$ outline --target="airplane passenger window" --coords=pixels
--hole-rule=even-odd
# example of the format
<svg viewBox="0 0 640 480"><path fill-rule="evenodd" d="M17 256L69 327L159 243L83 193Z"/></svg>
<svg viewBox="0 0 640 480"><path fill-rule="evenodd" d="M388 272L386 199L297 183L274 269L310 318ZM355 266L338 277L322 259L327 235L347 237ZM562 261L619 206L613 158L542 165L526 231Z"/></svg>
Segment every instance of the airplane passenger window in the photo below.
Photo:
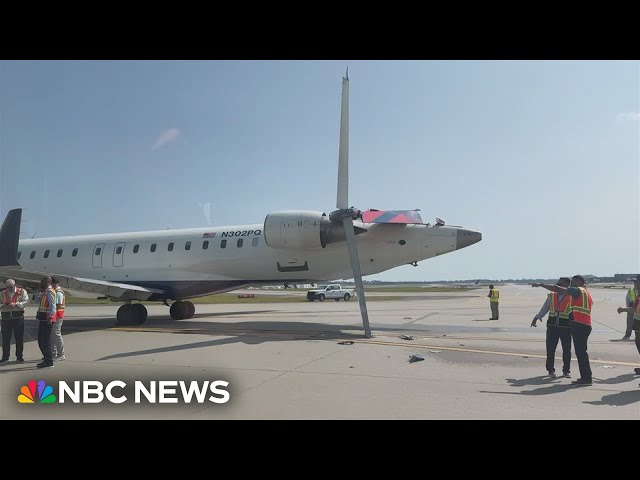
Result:
<svg viewBox="0 0 640 480"><path fill-rule="evenodd" d="M48 258L49 256L50 250L45 250L44 254L44 258Z"/></svg>
<svg viewBox="0 0 640 480"><path fill-rule="evenodd" d="M237 246L238 248L242 248L243 244L243 239L238 239L237 242Z"/></svg>
<svg viewBox="0 0 640 480"><path fill-rule="evenodd" d="M226 248L227 240L225 239L226 240L221 240L220 247L221 248Z"/></svg>
<svg viewBox="0 0 640 480"><path fill-rule="evenodd" d="M73 253L72 251L72 255L73 257L77 256L78 250L78 248L74 248Z"/></svg>
<svg viewBox="0 0 640 480"><path fill-rule="evenodd" d="M202 246L203 250L207 250L209 245L209 241L204 241Z"/></svg>
<svg viewBox="0 0 640 480"><path fill-rule="evenodd" d="M36 254L36 251L32 251L30 255L30 259L34 259Z"/></svg>
<svg viewBox="0 0 640 480"><path fill-rule="evenodd" d="M187 241L185 245L185 250L190 250L191 248L191 242L189 241Z"/></svg>
<svg viewBox="0 0 640 480"><path fill-rule="evenodd" d="M174 242L170 242L172 243L169 243L168 247L168 251L173 251L174 247Z"/></svg>
<svg viewBox="0 0 640 480"><path fill-rule="evenodd" d="M253 247L257 247L258 245L259 240L258 237L254 237L252 241L252 245Z"/></svg>
<svg viewBox="0 0 640 480"><path fill-rule="evenodd" d="M150 250L151 252L155 252L156 250L157 244L153 243L155 244L152 244Z"/></svg>
<svg viewBox="0 0 640 480"><path fill-rule="evenodd" d="M120 246L119 245L116 249L116 254L118 255L122 253L122 247Z"/></svg>
<svg viewBox="0 0 640 480"><path fill-rule="evenodd" d="M134 253L138 253L139 249L139 245L137 244L136 244L133 249L133 253L136 254Z"/></svg>
<svg viewBox="0 0 640 480"><path fill-rule="evenodd" d="M59 249L57 253L57 257L59 258L61 257L63 253L63 249Z"/></svg>
<svg viewBox="0 0 640 480"><path fill-rule="evenodd" d="M19 260L21 256L21 252L19 251L17 255L17 259Z"/></svg>
<svg viewBox="0 0 640 480"><path fill-rule="evenodd" d="M95 255L98 256L101 254L101 249L100 247L95 250Z"/></svg>

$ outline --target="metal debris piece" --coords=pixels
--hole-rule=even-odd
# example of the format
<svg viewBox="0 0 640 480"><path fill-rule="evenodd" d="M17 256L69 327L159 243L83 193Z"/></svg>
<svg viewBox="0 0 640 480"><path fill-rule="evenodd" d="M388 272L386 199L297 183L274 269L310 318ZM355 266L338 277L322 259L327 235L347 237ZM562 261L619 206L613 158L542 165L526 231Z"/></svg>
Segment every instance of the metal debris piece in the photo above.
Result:
<svg viewBox="0 0 640 480"><path fill-rule="evenodd" d="M400 337L401 339L410 340L414 340L414 337L409 335L401 335Z"/></svg>
<svg viewBox="0 0 640 480"><path fill-rule="evenodd" d="M339 345L353 345L354 343L354 341L341 341L343 342L338 342Z"/></svg>
<svg viewBox="0 0 640 480"><path fill-rule="evenodd" d="M530 358L527 356L522 356L522 358Z"/></svg>
<svg viewBox="0 0 640 480"><path fill-rule="evenodd" d="M438 350L428 350L429 353L442 353L442 351Z"/></svg>
<svg viewBox="0 0 640 480"><path fill-rule="evenodd" d="M411 320L413 318L411 317L404 317L403 319L407 320Z"/></svg>
<svg viewBox="0 0 640 480"><path fill-rule="evenodd" d="M409 363L412 363L421 361L425 360L423 359L425 358L419 355L411 355L409 358Z"/></svg>
<svg viewBox="0 0 640 480"><path fill-rule="evenodd" d="M596 367L606 368L607 369L611 369L615 368L615 366L607 365L596 365Z"/></svg>

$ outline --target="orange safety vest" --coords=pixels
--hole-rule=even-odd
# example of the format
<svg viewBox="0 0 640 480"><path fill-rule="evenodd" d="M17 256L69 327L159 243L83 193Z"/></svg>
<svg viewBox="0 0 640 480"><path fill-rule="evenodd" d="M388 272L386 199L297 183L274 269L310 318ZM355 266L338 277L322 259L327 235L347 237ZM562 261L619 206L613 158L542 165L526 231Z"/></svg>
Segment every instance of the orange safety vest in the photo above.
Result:
<svg viewBox="0 0 640 480"><path fill-rule="evenodd" d="M569 327L568 321L571 310L571 301L572 297L566 293L558 307L558 294L552 291L549 295L549 317L548 324L559 326ZM552 320L555 316L556 320Z"/></svg>
<svg viewBox="0 0 640 480"><path fill-rule="evenodd" d="M63 290L61 289L59 290L55 290L56 294L56 302L57 302L57 295L58 293L62 293L62 303L57 303L56 304L56 316L57 318L64 319L65 306L66 300L66 295L65 295Z"/></svg>
<svg viewBox="0 0 640 480"><path fill-rule="evenodd" d="M24 307L6 307L2 314L2 319L9 318L14 318L13 315L20 316L24 315ZM16 287L14 296L10 298L9 294L8 289L5 289L3 293L4 301L3 303L6 304L17 303L22 292L22 289Z"/></svg>
<svg viewBox="0 0 640 480"><path fill-rule="evenodd" d="M591 326L591 312L593 301L591 296L585 287L577 287L580 291L581 295L577 299L571 296L571 320L575 322L585 324L583 325Z"/></svg>
<svg viewBox="0 0 640 480"><path fill-rule="evenodd" d="M17 299L18 300L22 290L21 289L16 287L14 296L13 297L9 297L8 289L4 289L4 303L7 304L13 303L17 303Z"/></svg>
<svg viewBox="0 0 640 480"><path fill-rule="evenodd" d="M37 313L38 313L37 318L42 320L46 320L46 316L48 315L49 307L49 302L47 292L52 291L55 299L56 291L51 287L49 287L40 293L40 301ZM55 313L52 322L56 322L56 317Z"/></svg>

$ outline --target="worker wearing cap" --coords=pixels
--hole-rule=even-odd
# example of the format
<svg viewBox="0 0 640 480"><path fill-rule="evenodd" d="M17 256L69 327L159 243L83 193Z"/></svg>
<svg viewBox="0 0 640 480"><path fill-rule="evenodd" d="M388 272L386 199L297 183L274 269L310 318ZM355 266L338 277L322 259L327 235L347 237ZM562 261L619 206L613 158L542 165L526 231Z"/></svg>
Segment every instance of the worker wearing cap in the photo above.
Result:
<svg viewBox="0 0 640 480"><path fill-rule="evenodd" d="M627 293L625 301L627 309L627 317L626 330L624 335L623 340L630 340L634 322L634 312L633 308L635 304L636 300L640 295L640 274L633 281L633 286ZM636 332L636 344L637 342L638 334Z"/></svg>
<svg viewBox="0 0 640 480"><path fill-rule="evenodd" d="M28 302L28 292L23 288L17 287L14 279L7 279L5 282L6 289L0 293L0 310L1 322L2 344L2 356L0 362L8 362L10 354L10 345L12 336L15 336L16 356L18 362L23 362L24 326L24 312L25 306Z"/></svg>
<svg viewBox="0 0 640 480"><path fill-rule="evenodd" d="M56 293L56 320L52 326L51 337L52 359L55 360L65 360L64 348L64 344L61 331L65 312L65 294L56 278L52 278L52 287Z"/></svg>
<svg viewBox="0 0 640 480"><path fill-rule="evenodd" d="M555 361L555 354L558 342L560 339L562 347L563 369L563 376L570 379L571 345L571 332L569 318L571 303L571 296L566 294L561 294L554 292L550 292L542 308L532 321L531 326L536 327L536 321L541 321L548 312L547 328L546 335L546 368L550 377L556 377L554 365ZM565 288L570 285L570 279L567 277L561 277L556 284L557 285Z"/></svg>

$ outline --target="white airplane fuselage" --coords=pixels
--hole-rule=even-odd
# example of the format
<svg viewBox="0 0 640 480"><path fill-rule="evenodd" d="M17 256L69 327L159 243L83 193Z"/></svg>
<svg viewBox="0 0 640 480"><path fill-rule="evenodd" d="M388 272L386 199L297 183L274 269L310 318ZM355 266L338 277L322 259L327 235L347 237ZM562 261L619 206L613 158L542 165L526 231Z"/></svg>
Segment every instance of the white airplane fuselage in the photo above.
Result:
<svg viewBox="0 0 640 480"><path fill-rule="evenodd" d="M286 250L269 247L265 242L263 223L250 225L63 237L23 240L19 242L19 264L27 270L135 285L165 291L166 295L157 296L152 299L186 299L209 294L228 291L249 285L297 282L318 282L353 277L345 241L314 248ZM450 252L480 241L481 233L456 227L412 224L367 224L355 223L368 231L356 236L362 275L369 275Z"/></svg>

